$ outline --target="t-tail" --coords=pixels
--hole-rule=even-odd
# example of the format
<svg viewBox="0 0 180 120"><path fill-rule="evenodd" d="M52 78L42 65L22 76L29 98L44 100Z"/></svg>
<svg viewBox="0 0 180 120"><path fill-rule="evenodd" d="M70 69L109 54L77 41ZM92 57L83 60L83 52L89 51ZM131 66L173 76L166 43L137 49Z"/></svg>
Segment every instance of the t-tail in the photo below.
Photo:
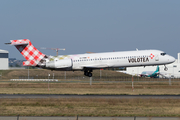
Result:
<svg viewBox="0 0 180 120"><path fill-rule="evenodd" d="M21 39L19 40L11 40L11 43L5 43L7 44L14 45L24 57L27 61L25 61L23 62L23 66L30 66L43 67L45 64L46 59L48 58L45 54L41 53L38 49L34 47L29 39Z"/></svg>

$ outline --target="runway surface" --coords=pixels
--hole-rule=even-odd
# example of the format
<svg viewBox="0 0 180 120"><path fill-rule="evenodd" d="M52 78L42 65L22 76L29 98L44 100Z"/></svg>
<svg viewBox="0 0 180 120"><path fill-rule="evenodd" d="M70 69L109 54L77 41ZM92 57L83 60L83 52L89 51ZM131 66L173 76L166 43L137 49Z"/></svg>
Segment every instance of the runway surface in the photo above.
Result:
<svg viewBox="0 0 180 120"><path fill-rule="evenodd" d="M0 120L179 120L179 118L177 117L77 117L79 118L75 117L21 117L21 116L18 118L14 116L15 117L0 117Z"/></svg>
<svg viewBox="0 0 180 120"><path fill-rule="evenodd" d="M71 95L55 94L0 94L0 99L3 98L15 99L16 98L34 98L32 99L39 98L97 98L112 99L126 99L124 98L129 99L135 98L148 99L152 98L159 99L180 99L180 95Z"/></svg>

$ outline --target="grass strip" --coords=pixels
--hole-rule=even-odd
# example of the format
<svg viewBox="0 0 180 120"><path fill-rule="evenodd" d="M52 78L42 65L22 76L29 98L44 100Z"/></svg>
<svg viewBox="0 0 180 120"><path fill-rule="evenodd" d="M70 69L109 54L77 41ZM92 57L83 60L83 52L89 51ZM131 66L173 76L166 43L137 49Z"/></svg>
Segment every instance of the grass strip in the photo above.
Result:
<svg viewBox="0 0 180 120"><path fill-rule="evenodd" d="M89 83L50 83L49 86L50 90L48 90L48 83L36 83L26 82L28 83L20 82L15 82L7 83L1 82L0 87L0 94L66 94L85 95L111 95L179 95L180 93L180 82L174 83L172 85L164 84L158 82L154 83L148 82L150 83L135 83L134 86L134 91L132 91L132 85L128 83L95 83L92 85L87 84Z"/></svg>
<svg viewBox="0 0 180 120"><path fill-rule="evenodd" d="M61 98L57 99L53 98L43 99L29 99L22 98L18 99L0 99L0 115L3 116L11 116L18 115L18 114L22 116L77 116L75 115L84 116L133 116L164 117L180 117L180 107L179 109L180 104L180 100L174 99L120 99L113 99L91 98L87 98L89 99L84 98L78 99L80 98Z"/></svg>

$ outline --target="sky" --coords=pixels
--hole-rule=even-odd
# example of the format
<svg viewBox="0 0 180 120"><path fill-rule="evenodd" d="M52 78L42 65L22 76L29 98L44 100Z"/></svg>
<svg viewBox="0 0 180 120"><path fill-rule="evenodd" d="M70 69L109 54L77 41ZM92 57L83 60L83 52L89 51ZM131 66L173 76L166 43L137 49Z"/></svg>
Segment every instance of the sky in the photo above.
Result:
<svg viewBox="0 0 180 120"><path fill-rule="evenodd" d="M16 39L29 39L35 47L40 48L40 47L53 48L65 48L65 51L59 51L59 55L78 54L82 54L88 52L100 52L123 51L136 50L136 48L140 50L149 49L156 49L161 50L177 58L177 54L180 50L180 0L0 0L0 49L9 51L9 57L18 59L19 60L24 60L23 56L19 52L14 46L9 46L4 44ZM56 55L56 51L39 49L43 53L49 55Z"/></svg>

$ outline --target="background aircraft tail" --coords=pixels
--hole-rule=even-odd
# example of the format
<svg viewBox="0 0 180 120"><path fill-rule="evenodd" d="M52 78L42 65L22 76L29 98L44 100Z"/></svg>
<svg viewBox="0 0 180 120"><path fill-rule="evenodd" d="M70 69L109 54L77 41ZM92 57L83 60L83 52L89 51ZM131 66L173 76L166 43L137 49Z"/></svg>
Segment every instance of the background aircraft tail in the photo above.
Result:
<svg viewBox="0 0 180 120"><path fill-rule="evenodd" d="M26 66L37 66L41 64L42 65L46 57L47 59L47 56L46 55L42 53L34 47L30 41L31 40L26 39L23 39L19 40L11 40L11 43L8 43L15 46L24 57L27 61L23 62L23 65Z"/></svg>
<svg viewBox="0 0 180 120"><path fill-rule="evenodd" d="M159 67L158 65L155 72L159 72Z"/></svg>

